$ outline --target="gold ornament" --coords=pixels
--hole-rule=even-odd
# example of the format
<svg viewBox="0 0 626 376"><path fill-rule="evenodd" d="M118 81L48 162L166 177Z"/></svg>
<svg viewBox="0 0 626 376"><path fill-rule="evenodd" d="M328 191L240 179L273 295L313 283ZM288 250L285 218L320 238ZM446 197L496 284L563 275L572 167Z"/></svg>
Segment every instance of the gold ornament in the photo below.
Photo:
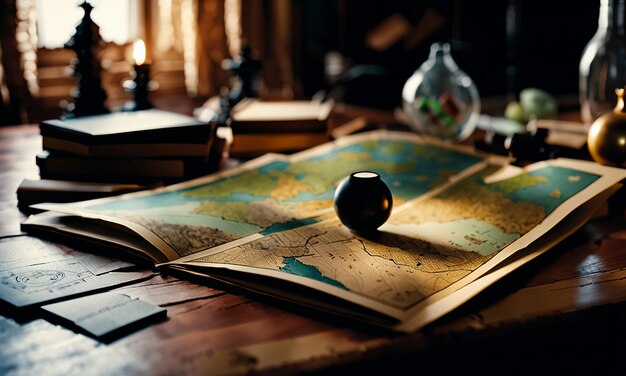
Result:
<svg viewBox="0 0 626 376"><path fill-rule="evenodd" d="M618 98L616 106L612 112L604 114L594 122L589 130L587 143L589 151L593 159L600 164L619 167L626 167L626 110L624 102L624 89L616 89L616 93Z"/></svg>

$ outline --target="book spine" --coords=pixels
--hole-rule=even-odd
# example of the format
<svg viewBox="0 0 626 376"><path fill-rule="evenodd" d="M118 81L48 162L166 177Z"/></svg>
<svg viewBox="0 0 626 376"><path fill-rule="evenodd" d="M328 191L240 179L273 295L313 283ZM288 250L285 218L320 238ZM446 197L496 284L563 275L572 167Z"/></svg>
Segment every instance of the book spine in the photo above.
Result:
<svg viewBox="0 0 626 376"><path fill-rule="evenodd" d="M86 145L62 139L43 136L43 148L51 150L60 151L77 155L93 157L122 158L136 157L138 158L161 157L208 157L211 145L211 143L183 144L172 143L162 144L152 144L148 143L132 144Z"/></svg>
<svg viewBox="0 0 626 376"><path fill-rule="evenodd" d="M289 152L303 150L329 141L329 137L325 134L299 134L294 134L269 135L265 134L243 134L233 135L233 142L230 149L230 153L234 156L255 155L271 152Z"/></svg>

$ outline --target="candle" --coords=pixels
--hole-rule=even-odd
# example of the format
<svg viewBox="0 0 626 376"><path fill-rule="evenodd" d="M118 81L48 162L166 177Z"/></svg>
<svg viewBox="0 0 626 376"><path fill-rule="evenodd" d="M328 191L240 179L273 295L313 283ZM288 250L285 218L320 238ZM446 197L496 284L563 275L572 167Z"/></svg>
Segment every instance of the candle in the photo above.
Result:
<svg viewBox="0 0 626 376"><path fill-rule="evenodd" d="M150 65L146 60L146 47L144 42L142 39L138 39L133 45L134 75L132 89L134 96L134 100L125 107L126 110L135 111L148 109L152 108L152 104L148 101L148 87L150 80Z"/></svg>
<svg viewBox="0 0 626 376"><path fill-rule="evenodd" d="M136 66L142 65L145 63L146 55L146 49L144 41L141 39L139 39L133 43L133 58Z"/></svg>

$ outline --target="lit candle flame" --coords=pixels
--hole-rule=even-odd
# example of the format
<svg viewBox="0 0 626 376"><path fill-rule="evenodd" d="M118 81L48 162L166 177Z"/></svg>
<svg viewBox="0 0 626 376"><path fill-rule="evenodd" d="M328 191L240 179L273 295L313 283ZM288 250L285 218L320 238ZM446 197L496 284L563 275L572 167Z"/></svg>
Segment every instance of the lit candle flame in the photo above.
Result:
<svg viewBox="0 0 626 376"><path fill-rule="evenodd" d="M146 49L144 41L141 39L139 39L134 42L133 47L133 58L135 62L135 65L143 65L145 61L146 57Z"/></svg>

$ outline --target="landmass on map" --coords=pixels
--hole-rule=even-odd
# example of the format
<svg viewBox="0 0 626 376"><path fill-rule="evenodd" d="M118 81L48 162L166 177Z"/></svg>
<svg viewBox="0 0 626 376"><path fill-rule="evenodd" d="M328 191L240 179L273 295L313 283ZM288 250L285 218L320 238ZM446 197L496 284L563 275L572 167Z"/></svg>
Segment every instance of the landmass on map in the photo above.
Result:
<svg viewBox="0 0 626 376"><path fill-rule="evenodd" d="M236 236L208 227L188 225L179 225L169 224L162 221L152 219L145 217L139 217L135 218L129 217L135 222L145 227L154 233L159 235L163 240L171 244L177 244L176 252L181 256L186 256L206 248L206 244L218 245L222 245L237 239Z"/></svg>
<svg viewBox="0 0 626 376"><path fill-rule="evenodd" d="M269 269L306 277L401 308L407 308L438 290L463 277L485 261L490 256L482 256L476 252L464 252L451 247L433 244L421 240L384 232L373 240L356 236L335 220L271 235L245 245L194 260L194 264L206 263L243 265Z"/></svg>

